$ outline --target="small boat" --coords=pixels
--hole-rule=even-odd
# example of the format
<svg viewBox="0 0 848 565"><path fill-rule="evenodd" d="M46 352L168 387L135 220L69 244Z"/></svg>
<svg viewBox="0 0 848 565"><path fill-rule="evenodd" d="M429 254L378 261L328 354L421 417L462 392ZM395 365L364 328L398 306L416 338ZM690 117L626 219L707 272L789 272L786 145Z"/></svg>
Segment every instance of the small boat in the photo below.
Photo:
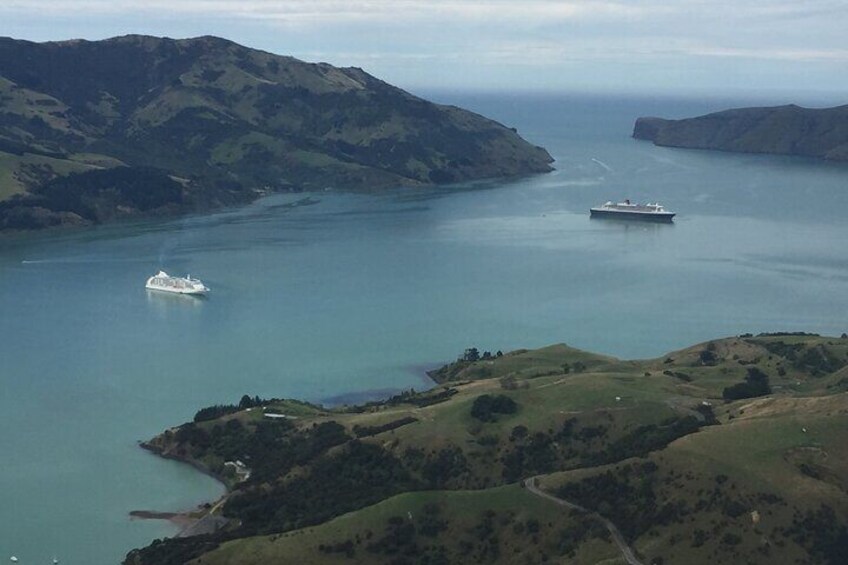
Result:
<svg viewBox="0 0 848 565"><path fill-rule="evenodd" d="M617 203L609 201L600 206L590 208L590 216L594 218L611 218L632 219L659 222L671 222L676 214L666 210L660 203L634 204L628 199L623 202Z"/></svg>
<svg viewBox="0 0 848 565"><path fill-rule="evenodd" d="M199 280L193 278L189 275L185 277L179 277L168 275L165 271L160 271L146 281L146 289L181 294L198 295L202 295L211 290Z"/></svg>

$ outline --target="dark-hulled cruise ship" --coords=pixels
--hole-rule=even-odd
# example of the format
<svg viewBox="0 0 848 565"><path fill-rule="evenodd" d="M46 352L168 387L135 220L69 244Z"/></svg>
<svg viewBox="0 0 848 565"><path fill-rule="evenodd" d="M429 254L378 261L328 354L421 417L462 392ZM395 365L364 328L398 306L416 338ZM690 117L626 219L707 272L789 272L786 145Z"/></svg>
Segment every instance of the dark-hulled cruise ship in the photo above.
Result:
<svg viewBox="0 0 848 565"><path fill-rule="evenodd" d="M633 204L628 199L621 203L615 203L609 201L600 206L590 208L590 214L592 218L609 218L630 219L659 222L671 222L676 213L666 211L663 206L657 203L653 204Z"/></svg>

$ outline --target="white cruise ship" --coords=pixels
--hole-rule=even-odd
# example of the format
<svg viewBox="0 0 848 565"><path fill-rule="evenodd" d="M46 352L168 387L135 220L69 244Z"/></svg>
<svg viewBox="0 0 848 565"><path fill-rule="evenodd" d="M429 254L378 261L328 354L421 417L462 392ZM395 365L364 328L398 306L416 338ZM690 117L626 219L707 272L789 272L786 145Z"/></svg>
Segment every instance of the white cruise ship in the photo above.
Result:
<svg viewBox="0 0 848 565"><path fill-rule="evenodd" d="M191 278L190 275L186 277L179 277L171 276L163 271L159 271L158 273L147 280L146 289L175 293L181 294L202 295L210 290L200 280Z"/></svg>

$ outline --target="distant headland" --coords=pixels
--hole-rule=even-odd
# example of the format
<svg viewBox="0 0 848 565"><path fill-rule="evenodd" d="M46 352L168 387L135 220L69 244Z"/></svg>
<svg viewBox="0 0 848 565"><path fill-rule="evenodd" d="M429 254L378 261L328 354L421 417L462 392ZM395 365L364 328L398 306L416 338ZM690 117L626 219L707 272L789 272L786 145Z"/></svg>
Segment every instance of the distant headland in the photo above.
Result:
<svg viewBox="0 0 848 565"><path fill-rule="evenodd" d="M773 154L803 156L843 162L848 161L848 105L823 109L804 108L794 105L733 109L688 119L671 120L654 117L640 117L636 121L632 137L652 141L657 145L663 146L736 152Z"/></svg>
<svg viewBox="0 0 848 565"><path fill-rule="evenodd" d="M50 226L98 223L124 217L187 212L246 202L272 191L367 190L452 183L551 171L549 152L522 139L515 130L461 108L431 103L384 82L357 68L338 68L325 63L314 64L253 49L214 36L180 40L132 35L99 41L30 42L0 37L0 229L32 229Z"/></svg>

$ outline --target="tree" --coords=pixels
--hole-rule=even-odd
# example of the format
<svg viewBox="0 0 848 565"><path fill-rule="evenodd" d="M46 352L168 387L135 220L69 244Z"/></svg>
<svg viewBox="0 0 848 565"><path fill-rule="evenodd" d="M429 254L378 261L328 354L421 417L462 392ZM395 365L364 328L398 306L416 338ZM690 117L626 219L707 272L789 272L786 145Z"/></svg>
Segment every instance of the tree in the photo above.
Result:
<svg viewBox="0 0 848 565"><path fill-rule="evenodd" d="M478 350L475 346L471 348L467 348L464 353L462 360L469 362L475 362L480 359L480 355Z"/></svg>
<svg viewBox="0 0 848 565"><path fill-rule="evenodd" d="M471 413L472 417L485 422L492 422L496 421L496 414L510 414L516 412L518 405L510 397L503 395L491 395L485 394L477 397L473 403Z"/></svg>

